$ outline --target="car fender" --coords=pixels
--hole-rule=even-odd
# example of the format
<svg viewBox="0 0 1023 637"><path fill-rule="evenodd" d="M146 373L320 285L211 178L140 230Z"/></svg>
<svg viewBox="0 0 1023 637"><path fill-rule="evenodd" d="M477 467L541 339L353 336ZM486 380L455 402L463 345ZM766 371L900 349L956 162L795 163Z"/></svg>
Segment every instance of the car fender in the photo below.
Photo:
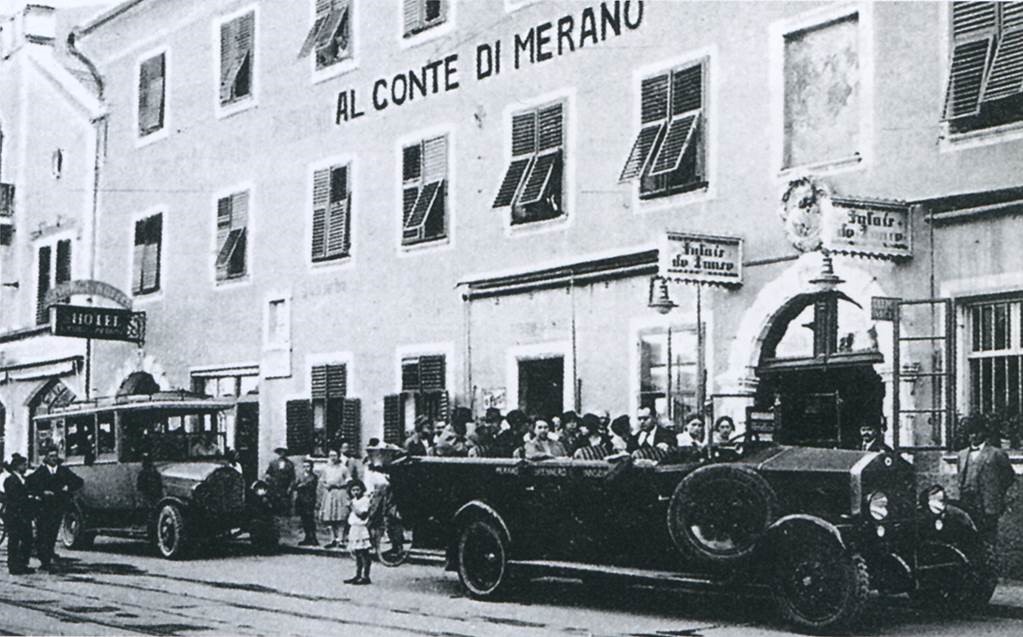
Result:
<svg viewBox="0 0 1023 637"><path fill-rule="evenodd" d="M818 517L806 514L792 514L782 517L770 526L758 544L756 554L759 562L770 563L778 550L786 544L800 537L807 537L807 534L822 534L835 542L836 548L844 552L847 548L846 543L837 527L828 521Z"/></svg>
<svg viewBox="0 0 1023 637"><path fill-rule="evenodd" d="M473 500L461 506L456 512L453 517L454 525L456 529L463 520L474 513L480 514L493 520L499 527L504 535L507 542L511 543L512 536L508 526L500 514L491 505L479 500Z"/></svg>

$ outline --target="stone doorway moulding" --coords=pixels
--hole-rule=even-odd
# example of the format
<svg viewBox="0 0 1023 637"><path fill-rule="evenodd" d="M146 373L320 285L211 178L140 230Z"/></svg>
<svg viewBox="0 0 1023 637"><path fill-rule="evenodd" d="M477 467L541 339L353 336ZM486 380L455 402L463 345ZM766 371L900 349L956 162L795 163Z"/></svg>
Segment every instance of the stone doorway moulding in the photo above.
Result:
<svg viewBox="0 0 1023 637"><path fill-rule="evenodd" d="M137 354L132 356L123 363L114 376L114 380L105 392L100 395L109 396L115 396L121 394L122 387L130 381L135 374L147 374L155 383L158 389L169 389L173 388L162 365L158 363L154 357L145 355L140 349ZM143 377L134 376L137 380Z"/></svg>

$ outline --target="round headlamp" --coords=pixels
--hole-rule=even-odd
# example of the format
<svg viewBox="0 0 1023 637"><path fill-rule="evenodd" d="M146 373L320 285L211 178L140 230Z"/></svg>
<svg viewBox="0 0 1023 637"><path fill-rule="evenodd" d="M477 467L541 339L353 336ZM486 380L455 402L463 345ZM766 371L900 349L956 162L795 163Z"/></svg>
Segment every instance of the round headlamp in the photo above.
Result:
<svg viewBox="0 0 1023 637"><path fill-rule="evenodd" d="M889 513L889 500L887 495L882 492L874 492L868 498L868 510L871 517L877 521L881 521L887 518Z"/></svg>
<svg viewBox="0 0 1023 637"><path fill-rule="evenodd" d="M946 509L946 494L944 489L939 486L935 486L928 491L927 498L927 507L930 512L935 515L941 515Z"/></svg>

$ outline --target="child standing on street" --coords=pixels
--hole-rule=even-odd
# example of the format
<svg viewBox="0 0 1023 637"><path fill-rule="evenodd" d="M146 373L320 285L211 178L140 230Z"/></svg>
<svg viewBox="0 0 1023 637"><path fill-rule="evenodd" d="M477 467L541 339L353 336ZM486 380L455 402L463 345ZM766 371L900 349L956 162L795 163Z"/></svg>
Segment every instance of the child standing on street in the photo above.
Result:
<svg viewBox="0 0 1023 637"><path fill-rule="evenodd" d="M344 581L348 584L366 585L371 583L369 578L371 562L370 554L371 542L367 522L369 516L370 500L363 483L356 479L349 484L348 491L351 503L351 511L348 521L350 527L348 546L353 553L356 561L357 571L355 577Z"/></svg>
<svg viewBox="0 0 1023 637"><path fill-rule="evenodd" d="M318 476L313 470L314 465L312 460L306 459L303 463L303 471L295 483L294 489L295 493L295 509L301 521L305 538L298 544L302 546L318 546L315 515L317 500Z"/></svg>

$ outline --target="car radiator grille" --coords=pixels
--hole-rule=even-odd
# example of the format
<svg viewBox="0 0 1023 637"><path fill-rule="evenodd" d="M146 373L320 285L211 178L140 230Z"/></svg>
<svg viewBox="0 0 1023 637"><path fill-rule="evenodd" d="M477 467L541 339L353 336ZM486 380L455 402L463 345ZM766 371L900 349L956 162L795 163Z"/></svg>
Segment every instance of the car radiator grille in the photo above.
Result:
<svg viewBox="0 0 1023 637"><path fill-rule="evenodd" d="M218 470L206 478L197 490L196 499L199 506L212 514L234 514L242 512L244 508L244 483L242 477L234 470L227 468Z"/></svg>

